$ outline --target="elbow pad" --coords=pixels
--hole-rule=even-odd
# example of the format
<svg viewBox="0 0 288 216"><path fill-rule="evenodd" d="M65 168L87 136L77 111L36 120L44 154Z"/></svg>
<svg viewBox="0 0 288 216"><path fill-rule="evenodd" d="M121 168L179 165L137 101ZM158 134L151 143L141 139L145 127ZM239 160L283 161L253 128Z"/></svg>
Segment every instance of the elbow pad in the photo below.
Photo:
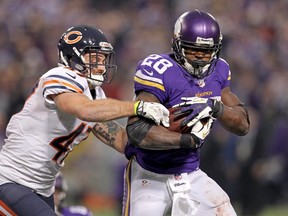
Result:
<svg viewBox="0 0 288 216"><path fill-rule="evenodd" d="M126 126L127 136L128 134L128 139L132 145L136 146L140 146L139 145L146 135L152 126L155 125L152 121L146 120L142 120L140 119Z"/></svg>

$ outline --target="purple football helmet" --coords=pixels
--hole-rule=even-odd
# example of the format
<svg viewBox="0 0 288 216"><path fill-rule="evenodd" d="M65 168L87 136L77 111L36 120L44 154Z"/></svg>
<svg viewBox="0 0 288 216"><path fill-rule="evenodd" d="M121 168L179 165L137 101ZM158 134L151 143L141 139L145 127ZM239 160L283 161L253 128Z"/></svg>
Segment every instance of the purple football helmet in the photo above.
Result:
<svg viewBox="0 0 288 216"><path fill-rule="evenodd" d="M212 72L216 62L219 57L220 52L222 44L222 36L219 25L213 16L207 13L197 10L193 10L195 11L186 12L179 17L176 22L174 28L174 36L172 42L172 49L174 53L176 60L191 74L197 78L201 79L208 75ZM200 50L211 53L211 58L209 61L197 60L189 60L186 56L184 51L185 49L196 50Z"/></svg>
<svg viewBox="0 0 288 216"><path fill-rule="evenodd" d="M67 192L68 187L67 184L66 180L64 178L62 173L60 172L57 177L55 181L55 189L57 189L64 192Z"/></svg>
<svg viewBox="0 0 288 216"><path fill-rule="evenodd" d="M55 180L55 190L59 192L54 194L54 196L58 196L56 197L57 201L55 203L56 205L60 205L63 204L64 201L66 197L67 189L68 191L68 186L66 180L64 178L62 173L60 172ZM55 202L55 199L54 200Z"/></svg>

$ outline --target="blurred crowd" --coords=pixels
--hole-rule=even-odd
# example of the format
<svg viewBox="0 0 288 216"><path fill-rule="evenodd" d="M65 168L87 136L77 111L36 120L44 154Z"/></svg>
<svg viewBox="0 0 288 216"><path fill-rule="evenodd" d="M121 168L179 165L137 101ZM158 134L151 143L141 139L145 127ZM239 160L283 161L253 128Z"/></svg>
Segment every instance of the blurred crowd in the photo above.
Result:
<svg viewBox="0 0 288 216"><path fill-rule="evenodd" d="M78 24L86 24L101 28L115 48L118 71L113 82L104 86L108 96L124 100L131 100L133 96L133 74L137 62L148 54L170 52L173 25L177 17L185 11L196 9L203 10L210 13L218 20L224 37L221 55L230 65L232 76L232 89L248 107L251 123L250 133L244 137L238 137L225 132L217 123L215 129L204 146L202 153L202 168L225 189L230 196L233 203L238 206L239 215L255 215L268 205L280 204L288 201L288 132L288 72L288 24L288 0L233 0L199 0L195 1L187 0L85 0L0 0L0 148L5 137L5 127L11 115L20 110L30 89L39 77L49 69L57 65L57 43L60 36L68 27ZM82 176L91 176L86 180L71 180L72 188L84 188L81 184L85 181L85 189L98 184L99 175L109 178L107 189L114 188L111 195L121 187L120 181L121 175L115 177L115 171L119 163L125 162L121 155L113 155L112 150L101 149L105 152L98 159L92 154L99 150L97 146L95 151L82 151L78 154L85 154L85 158L73 156L70 162L76 166L66 172L75 178ZM92 138L86 142L95 142Z"/></svg>

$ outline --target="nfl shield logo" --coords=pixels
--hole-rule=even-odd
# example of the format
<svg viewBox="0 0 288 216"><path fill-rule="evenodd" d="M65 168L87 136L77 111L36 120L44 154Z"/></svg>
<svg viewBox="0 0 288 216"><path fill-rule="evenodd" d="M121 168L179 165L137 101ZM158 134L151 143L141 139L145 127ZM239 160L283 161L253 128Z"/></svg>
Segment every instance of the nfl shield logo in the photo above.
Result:
<svg viewBox="0 0 288 216"><path fill-rule="evenodd" d="M181 174L175 174L174 177L176 181L177 179L177 181L182 179L182 178Z"/></svg>

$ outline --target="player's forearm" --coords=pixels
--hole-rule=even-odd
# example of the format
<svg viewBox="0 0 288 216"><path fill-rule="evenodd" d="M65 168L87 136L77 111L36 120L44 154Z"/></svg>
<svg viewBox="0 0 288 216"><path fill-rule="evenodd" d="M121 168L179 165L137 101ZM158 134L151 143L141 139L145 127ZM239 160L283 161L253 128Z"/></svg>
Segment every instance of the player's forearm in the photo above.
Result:
<svg viewBox="0 0 288 216"><path fill-rule="evenodd" d="M57 106L61 111L71 114L84 121L95 122L102 122L129 116L134 115L135 111L134 110L134 106L135 102L125 101L121 101L113 99L103 99L91 100L86 96L82 94L72 93L64 93L56 95L51 95L51 99L55 102Z"/></svg>
<svg viewBox="0 0 288 216"><path fill-rule="evenodd" d="M142 141L138 143L138 147L146 149L155 150L160 150L175 149L179 149L180 147L181 134L179 133L169 131L166 129L160 126L153 126L149 131L145 137L145 138L141 140Z"/></svg>
<svg viewBox="0 0 288 216"><path fill-rule="evenodd" d="M135 115L134 110L134 102L126 101L120 101L113 99L100 99L102 100L88 101L84 104L84 105L83 109L80 109L77 117L85 121L89 121L102 122L111 120L130 116Z"/></svg>
<svg viewBox="0 0 288 216"><path fill-rule="evenodd" d="M100 123L96 123L92 131L95 137L96 137L105 144L112 148L113 148L121 153L123 153L126 145L127 143L127 136L125 128L119 124L115 121L110 121L108 122Z"/></svg>
<svg viewBox="0 0 288 216"><path fill-rule="evenodd" d="M249 122L249 118L248 113L245 109L244 107L238 105L238 106L229 107L224 105L224 112L222 116L218 118L218 119L224 128L229 131L237 135L242 136L246 135L248 133L250 124Z"/></svg>
<svg viewBox="0 0 288 216"><path fill-rule="evenodd" d="M131 144L144 149L151 150L165 150L174 149L187 148L192 149L196 147L197 145L194 139L191 135L187 134L183 134L171 131L161 126L157 126L154 124L144 120L139 120L132 123L130 122L127 127L128 138Z"/></svg>

